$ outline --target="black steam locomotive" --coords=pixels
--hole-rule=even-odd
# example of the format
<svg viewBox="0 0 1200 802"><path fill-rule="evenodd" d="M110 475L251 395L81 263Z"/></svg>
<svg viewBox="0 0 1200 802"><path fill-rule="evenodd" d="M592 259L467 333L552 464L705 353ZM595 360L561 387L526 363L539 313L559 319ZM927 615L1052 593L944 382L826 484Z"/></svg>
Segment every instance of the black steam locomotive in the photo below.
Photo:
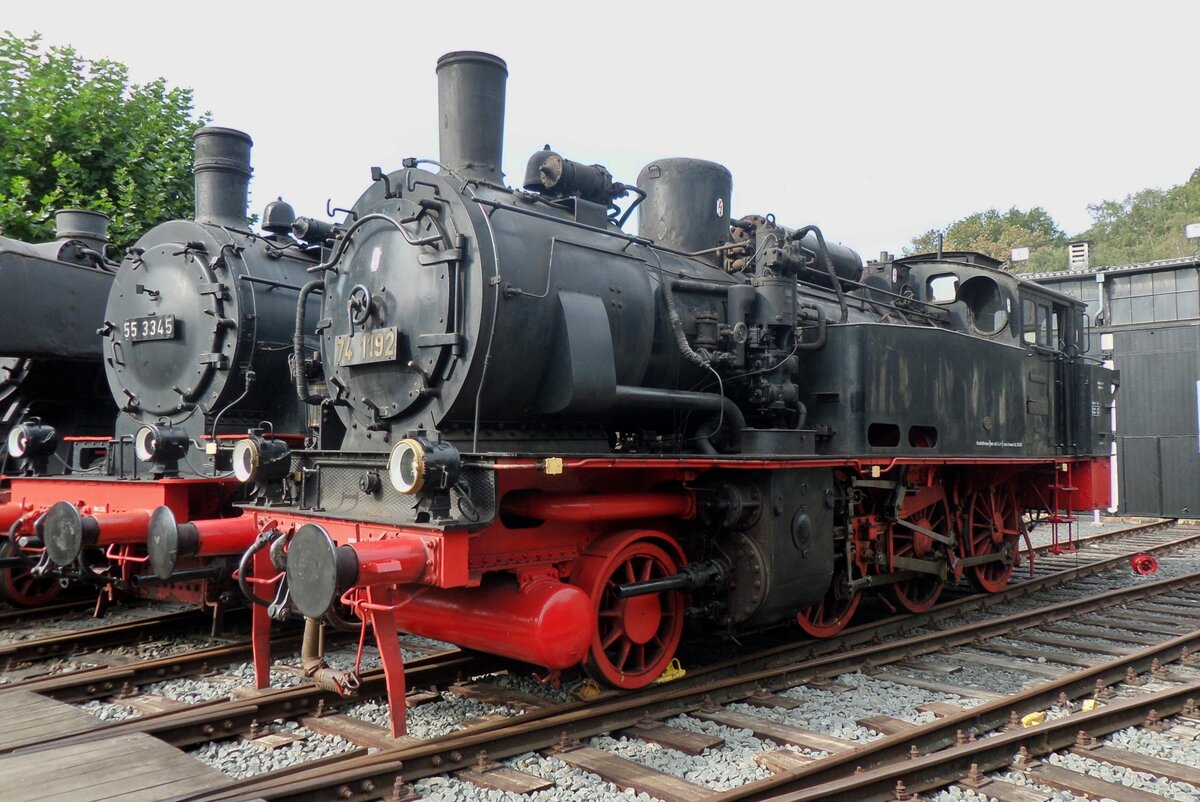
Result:
<svg viewBox="0 0 1200 802"><path fill-rule="evenodd" d="M100 345L95 335L117 265L106 256L108 219L101 213L70 209L55 214L56 236L52 242L30 244L0 236L0 296L12 300L0 320L0 436L7 447L0 459L0 474L9 476L36 473L53 475L92 470L102 457L116 411L104 381ZM58 582L36 576L11 527L15 519L4 522L4 538L0 543L0 599L16 605L37 606L58 595ZM31 512L13 501L7 483L0 490L0 509L22 507L17 517Z"/></svg>
<svg viewBox="0 0 1200 802"><path fill-rule="evenodd" d="M34 533L61 567L99 546L142 584L176 588L226 575L233 557L243 589L256 605L256 664L266 677L268 612L345 625L348 614L371 624L389 675L394 731L403 731L403 671L396 631L426 635L560 670L579 664L610 686L641 688L667 671L686 626L734 634L794 621L811 636L832 636L848 623L865 591L881 590L900 610L928 610L947 582L966 578L985 590L1002 588L1015 568L1028 511L1068 522L1072 510L1108 507L1113 374L1090 357L1082 304L1009 275L979 254L951 253L863 262L812 226L788 229L770 215L731 217L731 174L719 165L689 158L653 161L632 185L547 149L532 155L520 189L505 187L500 167L506 64L489 54L462 52L438 60L440 160L407 159L398 171L372 170L373 183L336 226L269 212L267 237L244 229L249 138L218 128L198 135L196 221L169 222L145 235L119 269L102 324L106 374L123 413L101 477L29 477L21 487L45 513ZM343 690L355 685L306 652L308 675ZM639 233L622 228L636 208Z"/></svg>
<svg viewBox="0 0 1200 802"><path fill-rule="evenodd" d="M1026 512L1040 509L1057 521L1108 504L1112 373L1086 356L1088 337L1081 304L1014 277L978 254L942 254L863 262L814 227L786 228L769 215L730 218L731 176L721 165L690 159L663 159L645 167L634 186L617 182L602 166L577 163L547 149L531 157L521 190L503 185L500 162L506 65L493 55L465 52L439 60L440 161L407 160L398 172L373 171L374 183L326 238L316 278L301 291L293 362L299 399L336 413L347 430L341 448L296 451L262 431L237 443L233 468L257 495L244 511L265 530L252 552L278 543L276 566L287 571L274 605L314 620L351 611L373 626L397 694L403 689L396 630L431 636L560 670L579 663L603 682L628 689L652 682L668 668L685 625L736 633L794 621L813 635L832 635L846 624L866 589L884 589L897 607L915 612L932 606L947 581L966 577L988 591L1005 585L1017 561ZM166 518L151 527L151 550L205 542L202 534ZM306 360L300 337L319 335L320 353ZM305 381L323 371L329 392L316 397ZM636 206L639 234L621 229ZM324 302L315 316L303 301L319 293ZM403 730L403 704L396 704L393 726Z"/></svg>
<svg viewBox="0 0 1200 802"><path fill-rule="evenodd" d="M166 221L145 233L118 264L104 263L100 288L91 274L65 277L64 252L94 259L96 250L64 245L58 255L61 288L41 301L27 289L46 285L6 264L1 274L29 303L16 306L0 336L0 352L46 357L64 350L90 359L87 376L104 403L85 407L79 392L83 368L59 373L58 397L38 389L33 412L65 393L75 414L88 409L92 438L69 437L73 423L61 415L24 416L8 439L10 501L0 507L0 526L7 530L13 572L56 585L64 577L100 587L106 597L135 594L218 606L226 595L237 562L227 557L253 544L259 530L231 504L244 490L230 469L235 441L262 424L275 440L298 448L308 444L321 424L287 389L292 386L290 367L297 298L320 249L290 236L295 214L282 200L267 205L261 234L249 229L246 216L251 143L246 133L208 126L195 134L196 209L194 219ZM169 582L148 570L146 552L150 520L154 512L182 520L217 519L221 557L199 561L201 555L173 554L169 568L154 564ZM301 347L316 351L316 338L300 338ZM50 353L34 352L27 339Z"/></svg>

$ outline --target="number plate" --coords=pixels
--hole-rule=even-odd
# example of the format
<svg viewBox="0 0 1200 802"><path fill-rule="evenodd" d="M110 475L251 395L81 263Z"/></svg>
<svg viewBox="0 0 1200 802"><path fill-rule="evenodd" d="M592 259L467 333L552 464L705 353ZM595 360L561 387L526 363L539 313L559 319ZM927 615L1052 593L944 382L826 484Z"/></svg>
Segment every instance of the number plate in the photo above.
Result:
<svg viewBox="0 0 1200 802"><path fill-rule="evenodd" d="M174 315L166 315L126 319L122 326L122 331L126 340L131 342L173 339L177 336L176 320Z"/></svg>
<svg viewBox="0 0 1200 802"><path fill-rule="evenodd" d="M348 366L391 361L397 359L397 350L398 330L396 326L387 328L358 332L348 335L340 335L335 338L335 345L337 356L337 365Z"/></svg>

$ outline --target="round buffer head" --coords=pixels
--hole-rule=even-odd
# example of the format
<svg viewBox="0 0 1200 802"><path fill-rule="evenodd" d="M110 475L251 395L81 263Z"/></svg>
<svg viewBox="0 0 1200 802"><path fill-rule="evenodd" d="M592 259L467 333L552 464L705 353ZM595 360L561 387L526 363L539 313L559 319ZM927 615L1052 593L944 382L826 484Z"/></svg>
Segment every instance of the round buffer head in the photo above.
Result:
<svg viewBox="0 0 1200 802"><path fill-rule="evenodd" d="M61 501L53 505L46 513L42 523L42 535L45 549L52 562L60 566L70 565L76 561L82 552L84 544L84 526L83 519L78 509L71 502Z"/></svg>
<svg viewBox="0 0 1200 802"><path fill-rule="evenodd" d="M172 510L166 506L158 506L151 515L148 534L147 547L151 569L161 580L168 580L174 571L179 553L179 528Z"/></svg>
<svg viewBox="0 0 1200 802"><path fill-rule="evenodd" d="M297 610L307 618L320 618L332 607L338 595L338 566L337 547L328 532L321 526L314 524L304 524L293 536L288 547L286 572L291 601Z"/></svg>

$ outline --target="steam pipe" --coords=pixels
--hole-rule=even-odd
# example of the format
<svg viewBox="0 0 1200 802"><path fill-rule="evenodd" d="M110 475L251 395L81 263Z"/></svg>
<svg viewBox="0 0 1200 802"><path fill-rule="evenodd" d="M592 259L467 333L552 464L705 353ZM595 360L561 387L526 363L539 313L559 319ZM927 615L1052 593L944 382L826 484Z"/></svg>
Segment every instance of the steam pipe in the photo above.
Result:
<svg viewBox="0 0 1200 802"><path fill-rule="evenodd" d="M295 386L297 397L303 404L318 404L323 399L318 395L308 393L305 384L303 350L304 330L307 298L313 292L319 290L323 291L325 286L324 280L316 279L305 284L300 290L296 315L296 325L293 340L293 353L295 377Z"/></svg>
<svg viewBox="0 0 1200 802"><path fill-rule="evenodd" d="M709 354L701 348L699 352L693 349L687 339L677 308L672 287L674 281L666 280L661 282L669 320L677 345L682 355L691 362L701 367L709 367L711 359ZM663 278L660 269L660 280Z"/></svg>
<svg viewBox="0 0 1200 802"><path fill-rule="evenodd" d="M802 305L799 310L801 317L811 320L811 316L805 313L815 312L818 328L817 340L810 342L797 342L795 347L797 351L812 350L818 350L824 347L827 339L827 317L823 307L816 305Z"/></svg>
<svg viewBox="0 0 1200 802"><path fill-rule="evenodd" d="M807 234L811 233L816 237L819 254L824 264L832 283L833 288L837 297L841 313L840 324L848 321L848 307L843 288L822 233L818 227L811 225L794 231L788 238L795 241L803 239Z"/></svg>
<svg viewBox="0 0 1200 802"><path fill-rule="evenodd" d="M728 398L720 394L689 391L669 390L618 385L616 389L614 404L620 407L675 410L690 409L718 413L728 418L734 442L734 450L740 450L741 432L747 425L742 411ZM708 439L714 432L699 438L702 445L715 452Z"/></svg>

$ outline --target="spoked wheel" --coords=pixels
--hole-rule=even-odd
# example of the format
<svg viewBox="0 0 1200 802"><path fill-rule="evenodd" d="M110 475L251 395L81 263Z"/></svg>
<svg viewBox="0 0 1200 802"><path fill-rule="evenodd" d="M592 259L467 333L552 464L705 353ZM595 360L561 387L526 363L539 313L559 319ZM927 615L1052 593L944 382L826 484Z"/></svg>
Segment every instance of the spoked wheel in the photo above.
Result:
<svg viewBox="0 0 1200 802"><path fill-rule="evenodd" d="M1022 522L1021 511L1010 485L1000 484L976 491L968 497L964 551L969 557L1002 554L1002 560L967 567L967 577L973 586L984 592L997 592L1007 584L1014 570Z"/></svg>
<svg viewBox="0 0 1200 802"><path fill-rule="evenodd" d="M0 569L0 598L14 606L27 607L36 607L44 605L52 601L60 595L62 588L56 579L34 577L31 572L31 566L21 566L12 568ZM11 543L7 540L0 540L0 557L11 556Z"/></svg>
<svg viewBox="0 0 1200 802"><path fill-rule="evenodd" d="M813 605L800 611L797 615L797 623L804 632L814 638L827 638L832 637L844 629L852 619L861 601L861 592L849 592L847 578L843 571L834 575L830 587L820 601Z"/></svg>
<svg viewBox="0 0 1200 802"><path fill-rule="evenodd" d="M891 594L901 608L911 613L921 613L933 608L943 589L945 581L936 575L926 574L899 581L890 585ZM894 556L928 560L935 560L941 553L941 544L924 534L895 522L891 529ZM939 534L950 533L950 518L948 505L944 499L940 499L912 515L907 519L924 528Z"/></svg>
<svg viewBox="0 0 1200 802"><path fill-rule="evenodd" d="M592 677L611 686L627 689L639 688L650 684L662 674L674 656L681 637L684 622L685 598L681 591L673 591L622 598L616 598L614 589L620 585L672 576L678 571L676 561L661 545L649 540L635 540L614 553L590 555L583 557L576 582L593 600L597 616L597 625L584 667Z"/></svg>

